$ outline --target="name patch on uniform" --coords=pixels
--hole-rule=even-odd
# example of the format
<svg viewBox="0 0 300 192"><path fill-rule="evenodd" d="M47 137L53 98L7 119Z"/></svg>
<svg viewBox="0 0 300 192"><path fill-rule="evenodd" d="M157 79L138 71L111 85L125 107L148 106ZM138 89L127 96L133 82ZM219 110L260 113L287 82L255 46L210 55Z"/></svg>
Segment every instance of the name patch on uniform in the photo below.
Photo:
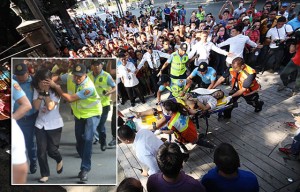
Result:
<svg viewBox="0 0 300 192"><path fill-rule="evenodd" d="M90 92L90 90L85 90L84 94L85 96L89 94Z"/></svg>
<svg viewBox="0 0 300 192"><path fill-rule="evenodd" d="M16 83L12 86L17 90L21 90L21 88L18 83Z"/></svg>

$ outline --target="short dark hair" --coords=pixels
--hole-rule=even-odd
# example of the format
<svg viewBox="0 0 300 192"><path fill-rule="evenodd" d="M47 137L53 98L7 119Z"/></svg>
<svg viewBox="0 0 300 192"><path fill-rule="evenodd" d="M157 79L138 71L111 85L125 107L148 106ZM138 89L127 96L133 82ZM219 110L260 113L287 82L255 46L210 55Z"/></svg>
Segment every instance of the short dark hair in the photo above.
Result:
<svg viewBox="0 0 300 192"><path fill-rule="evenodd" d="M134 178L129 177L131 178L126 178L121 182L117 188L117 191L115 192L143 192L143 188L140 181Z"/></svg>
<svg viewBox="0 0 300 192"><path fill-rule="evenodd" d="M165 144L161 145L158 151L156 158L158 165L158 166L163 174L168 177L170 178L174 178L178 176L179 173L182 168L183 160L183 155L178 145L174 143L163 143Z"/></svg>
<svg viewBox="0 0 300 192"><path fill-rule="evenodd" d="M231 144L226 143L222 143L215 149L214 156L214 162L216 165L218 170L219 170L225 173L226 174L231 174L236 172L240 166L240 161L239 156L237 152L233 147Z"/></svg>
<svg viewBox="0 0 300 192"><path fill-rule="evenodd" d="M233 59L232 64L237 63L239 65L244 65L245 63L244 59L240 57L236 57L238 58Z"/></svg>
<svg viewBox="0 0 300 192"><path fill-rule="evenodd" d="M277 19L277 23L280 22L286 22L286 18L283 16L282 16Z"/></svg>
<svg viewBox="0 0 300 192"><path fill-rule="evenodd" d="M118 130L118 137L123 140L130 140L134 139L135 135L135 132L127 125L122 125Z"/></svg>
<svg viewBox="0 0 300 192"><path fill-rule="evenodd" d="M243 25L239 24L235 25L232 29L234 29L241 33L243 30Z"/></svg>

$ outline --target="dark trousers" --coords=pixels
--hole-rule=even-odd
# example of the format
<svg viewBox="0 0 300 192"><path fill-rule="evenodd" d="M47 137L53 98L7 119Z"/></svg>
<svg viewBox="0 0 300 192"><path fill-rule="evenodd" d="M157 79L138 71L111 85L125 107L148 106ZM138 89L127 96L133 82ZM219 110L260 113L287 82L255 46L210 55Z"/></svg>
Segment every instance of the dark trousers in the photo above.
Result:
<svg viewBox="0 0 300 192"><path fill-rule="evenodd" d="M298 133L294 138L291 148L291 150L294 155L298 155L300 152L300 133Z"/></svg>
<svg viewBox="0 0 300 192"><path fill-rule="evenodd" d="M113 106L113 110L111 124L111 130L113 138L116 138L116 110L117 110L116 106Z"/></svg>
<svg viewBox="0 0 300 192"><path fill-rule="evenodd" d="M259 107L260 105L259 94L257 93L252 94L247 96L242 95L242 96L232 98L232 106L229 108L225 110L224 111L224 117L227 118L231 118L231 114L233 109L237 107L238 107L238 103L237 102L240 97L243 97L245 99L246 103L254 107L255 108ZM230 95L234 94L234 91L232 91L228 94Z"/></svg>
<svg viewBox="0 0 300 192"><path fill-rule="evenodd" d="M128 96L123 83L121 81L119 84L118 82L117 88L119 97L121 98L122 102L126 102L128 100Z"/></svg>
<svg viewBox="0 0 300 192"><path fill-rule="evenodd" d="M271 69L275 71L279 71L281 64L281 63L283 60L284 53L284 49L280 47L276 48L270 48L267 55L266 56L267 62L265 64L266 69Z"/></svg>
<svg viewBox="0 0 300 192"><path fill-rule="evenodd" d="M36 139L37 143L37 153L40 170L41 175L42 177L46 177L50 175L50 172L47 157L47 152L49 156L49 157L53 158L58 164L62 159L61 155L58 149L59 149L60 140L61 138L62 128L60 128L52 130L47 130L43 129L35 128Z"/></svg>
<svg viewBox="0 0 300 192"><path fill-rule="evenodd" d="M128 95L131 102L131 103L135 103L135 99L133 95L133 91L135 91L135 92L138 96L141 102L145 102L144 96L142 95L139 88L139 83L138 85L131 87L125 87L126 90Z"/></svg>
<svg viewBox="0 0 300 192"><path fill-rule="evenodd" d="M97 127L97 132L99 135L99 141L102 145L106 144L106 132L105 123L107 119L109 111L110 111L110 105L102 107L102 112L101 116L100 121Z"/></svg>
<svg viewBox="0 0 300 192"><path fill-rule="evenodd" d="M170 30L171 26L171 20L169 15L167 15L166 17L165 15L166 28L169 28Z"/></svg>
<svg viewBox="0 0 300 192"><path fill-rule="evenodd" d="M158 83L157 85L158 81L158 78L156 73L152 73L150 77L150 83L152 90L152 92L156 94L158 90Z"/></svg>
<svg viewBox="0 0 300 192"><path fill-rule="evenodd" d="M280 75L280 77L284 85L287 86L289 82L289 77L291 74L292 73L296 71L298 72L296 79L296 81L294 91L299 91L300 89L300 66L295 64L291 59L290 61L283 70Z"/></svg>

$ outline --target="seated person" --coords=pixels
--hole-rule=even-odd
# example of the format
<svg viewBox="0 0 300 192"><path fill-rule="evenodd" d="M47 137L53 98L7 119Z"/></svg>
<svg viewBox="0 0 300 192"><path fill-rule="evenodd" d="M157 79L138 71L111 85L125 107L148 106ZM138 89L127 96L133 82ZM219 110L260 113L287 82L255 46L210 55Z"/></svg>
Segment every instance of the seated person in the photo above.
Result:
<svg viewBox="0 0 300 192"><path fill-rule="evenodd" d="M131 178L126 178L121 182L117 188L116 192L143 192L143 187L140 181L141 180L138 180L134 178L130 177Z"/></svg>
<svg viewBox="0 0 300 192"><path fill-rule="evenodd" d="M259 192L259 187L258 182L256 176L252 172L241 170L239 169L240 165L240 161L239 156L237 152L233 147L233 146L227 143L222 143L215 149L214 156L214 162L217 166L206 173L203 177L201 181L205 187L207 192L228 192L226 191L235 192Z"/></svg>
<svg viewBox="0 0 300 192"><path fill-rule="evenodd" d="M136 134L134 130L133 130L127 125L122 125L118 130L118 136L119 140L126 144L133 144L138 160L143 164L148 167L149 171L143 168L142 176L146 176L151 175L159 172L159 169L155 158L159 147L164 143L154 135L150 130L144 129L139 130Z"/></svg>
<svg viewBox="0 0 300 192"><path fill-rule="evenodd" d="M147 183L147 191L152 192L169 192L167 191L177 192L181 191L188 192L204 192L205 189L200 182L188 175L183 171L182 171L184 155L181 151L178 145L174 143L164 143L159 149L156 157L161 173L157 173L149 177Z"/></svg>
<svg viewBox="0 0 300 192"><path fill-rule="evenodd" d="M195 68L189 76L188 75L187 81L189 82L193 80L195 84L198 84L198 87L203 88L212 89L216 81L216 71L214 68L210 67L207 66L209 65L205 62L201 62L199 66L200 67Z"/></svg>

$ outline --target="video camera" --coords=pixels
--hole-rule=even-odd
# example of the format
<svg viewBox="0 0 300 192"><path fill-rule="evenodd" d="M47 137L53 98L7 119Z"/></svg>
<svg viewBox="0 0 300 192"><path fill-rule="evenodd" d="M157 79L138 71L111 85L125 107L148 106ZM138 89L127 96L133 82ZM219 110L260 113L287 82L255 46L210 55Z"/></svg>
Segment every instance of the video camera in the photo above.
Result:
<svg viewBox="0 0 300 192"><path fill-rule="evenodd" d="M291 37L287 42L287 43L296 44L300 43L300 28L297 28L292 34L290 37Z"/></svg>

